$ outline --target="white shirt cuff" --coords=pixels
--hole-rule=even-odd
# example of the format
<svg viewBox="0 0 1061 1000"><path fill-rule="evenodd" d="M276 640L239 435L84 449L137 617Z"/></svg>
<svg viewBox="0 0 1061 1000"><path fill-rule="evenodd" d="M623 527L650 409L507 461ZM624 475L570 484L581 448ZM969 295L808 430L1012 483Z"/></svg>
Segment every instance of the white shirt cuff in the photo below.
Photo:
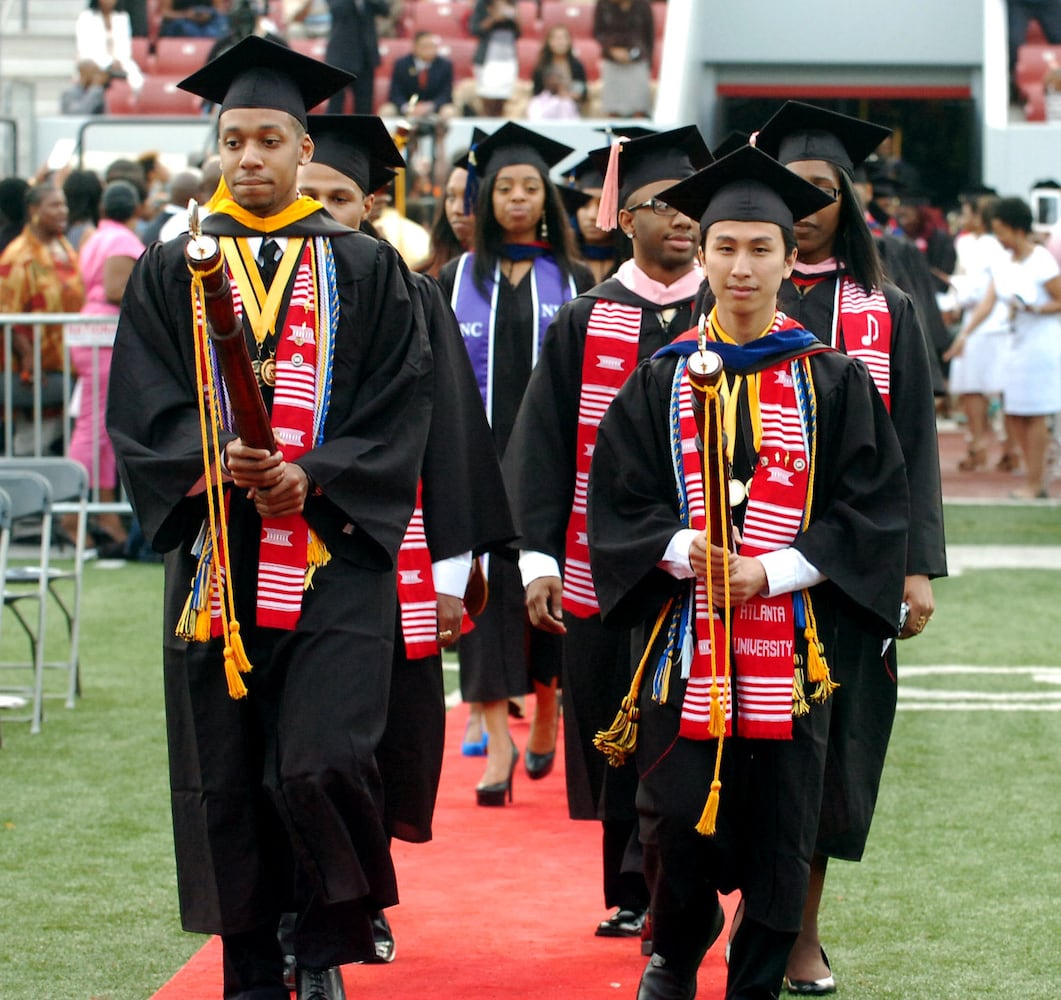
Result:
<svg viewBox="0 0 1061 1000"><path fill-rule="evenodd" d="M432 574L436 594L443 594L463 599L471 570L472 562L472 552L468 551L460 555L432 563Z"/></svg>
<svg viewBox="0 0 1061 1000"><path fill-rule="evenodd" d="M767 584L762 596L772 597L814 586L827 578L795 548L788 547L756 556L766 572Z"/></svg>
<svg viewBox="0 0 1061 1000"><path fill-rule="evenodd" d="M695 575L690 563L689 555L692 542L701 533L693 529L681 529L673 536L666 549L662 559L657 563L658 567L678 579L689 579Z"/></svg>
<svg viewBox="0 0 1061 1000"><path fill-rule="evenodd" d="M544 577L561 577L561 573L556 559L544 553L530 550L521 550L518 562L522 583L525 588L536 579Z"/></svg>

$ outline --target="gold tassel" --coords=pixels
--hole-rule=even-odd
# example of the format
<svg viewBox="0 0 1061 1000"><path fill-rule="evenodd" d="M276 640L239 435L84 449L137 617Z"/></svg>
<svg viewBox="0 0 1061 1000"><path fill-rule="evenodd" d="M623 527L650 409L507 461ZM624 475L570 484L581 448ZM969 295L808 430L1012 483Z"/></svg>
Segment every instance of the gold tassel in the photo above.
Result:
<svg viewBox="0 0 1061 1000"><path fill-rule="evenodd" d="M804 674L802 668L798 667L794 670L793 685L793 708L792 713L794 717L801 717L807 715L810 709L805 695Z"/></svg>
<svg viewBox="0 0 1061 1000"><path fill-rule="evenodd" d="M822 703L830 697L840 685L836 682L828 675L819 683L817 688L811 697L811 701L818 703Z"/></svg>
<svg viewBox="0 0 1061 1000"><path fill-rule="evenodd" d="M326 546L314 530L310 529L307 553L307 567L304 584L304 590L311 589L315 570L330 563L331 555Z"/></svg>
<svg viewBox="0 0 1061 1000"><path fill-rule="evenodd" d="M645 667L654 646L662 625L667 619L674 599L668 599L657 619L643 655L631 683L628 693L623 699L619 710L609 729L597 732L593 739L593 745L604 754L611 766L620 767L627 761L636 748L637 742L639 711L638 703Z"/></svg>
<svg viewBox="0 0 1061 1000"><path fill-rule="evenodd" d="M237 700L247 697L248 691L243 681L231 647L226 647L224 653L225 674L230 698Z"/></svg>
<svg viewBox="0 0 1061 1000"><path fill-rule="evenodd" d="M190 591L185 602L175 630L175 636L186 641L191 641L195 638L198 611L192 607L192 594Z"/></svg>
<svg viewBox="0 0 1061 1000"><path fill-rule="evenodd" d="M712 836L715 832L720 795L721 783L717 775L710 785L710 792L699 820L695 827L697 832L705 836Z"/></svg>
<svg viewBox="0 0 1061 1000"><path fill-rule="evenodd" d="M818 683L824 680L828 675L829 669L823 654L823 648L817 636L816 630L809 625L804 631L804 637L807 641L807 679L812 682Z"/></svg>
<svg viewBox="0 0 1061 1000"><path fill-rule="evenodd" d="M725 713L722 704L721 692L717 684L713 682L710 692L709 734L717 739L725 734Z"/></svg>
<svg viewBox="0 0 1061 1000"><path fill-rule="evenodd" d="M211 637L211 616L208 608L197 611L194 629L194 641L199 642L207 642Z"/></svg>

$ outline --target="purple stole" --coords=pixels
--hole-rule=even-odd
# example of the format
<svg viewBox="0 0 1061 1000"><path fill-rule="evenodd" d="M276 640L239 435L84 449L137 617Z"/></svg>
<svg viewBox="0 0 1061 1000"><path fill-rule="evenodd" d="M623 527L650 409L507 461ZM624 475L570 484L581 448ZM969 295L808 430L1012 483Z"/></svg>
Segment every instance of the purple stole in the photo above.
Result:
<svg viewBox="0 0 1061 1000"><path fill-rule="evenodd" d="M497 308L500 284L500 260L496 265L492 279L486 283L486 298L476 286L473 275L474 254L465 252L459 259L450 303L458 320L463 340L474 371L488 419L492 422L494 357ZM553 258L544 254L534 259L530 276L532 297L534 305L534 325L531 335L532 367L536 364L545 332L562 305L576 296L577 292L572 277L565 277Z"/></svg>

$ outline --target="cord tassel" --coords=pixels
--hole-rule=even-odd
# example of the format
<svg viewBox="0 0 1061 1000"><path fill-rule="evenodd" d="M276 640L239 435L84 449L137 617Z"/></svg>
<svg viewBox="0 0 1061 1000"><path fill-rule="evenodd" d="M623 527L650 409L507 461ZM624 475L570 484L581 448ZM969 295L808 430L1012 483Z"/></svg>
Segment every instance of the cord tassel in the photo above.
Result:
<svg viewBox="0 0 1061 1000"><path fill-rule="evenodd" d="M711 836L715 833L720 798L721 782L717 777L711 782L710 792L699 820L695 828L697 832L704 836Z"/></svg>

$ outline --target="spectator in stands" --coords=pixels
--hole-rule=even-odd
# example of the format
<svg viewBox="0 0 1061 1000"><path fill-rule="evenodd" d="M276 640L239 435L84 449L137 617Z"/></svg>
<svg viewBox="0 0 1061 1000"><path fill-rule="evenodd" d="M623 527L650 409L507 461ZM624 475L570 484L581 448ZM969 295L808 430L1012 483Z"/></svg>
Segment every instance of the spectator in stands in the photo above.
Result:
<svg viewBox="0 0 1061 1000"><path fill-rule="evenodd" d="M372 113L374 97L374 73L380 62L375 17L389 14L389 0L328 0L331 17L331 26L324 61L356 75L355 83L328 98L327 113L343 114L347 88L352 92L354 102L353 113L366 115Z"/></svg>
<svg viewBox="0 0 1061 1000"><path fill-rule="evenodd" d="M1019 103L1021 99L1015 76L1019 48L1025 41L1030 23L1035 20L1041 28L1048 42L1054 45L1061 44L1061 0L1007 0L1008 36L1008 60L1011 103Z"/></svg>
<svg viewBox="0 0 1061 1000"><path fill-rule="evenodd" d="M200 206L206 205L211 199L216 191L221 177L221 168L219 156L214 155L207 158L200 167L202 176L200 186L194 197ZM159 241L166 242L188 231L188 225L187 202L182 209L169 218L163 226L159 234Z"/></svg>
<svg viewBox="0 0 1061 1000"><path fill-rule="evenodd" d="M138 213L140 221L138 225L141 235L148 222L153 219L167 200L167 194L170 177L169 171L158 151L149 151L140 154L136 161L142 168L146 189L146 194Z"/></svg>
<svg viewBox="0 0 1061 1000"><path fill-rule="evenodd" d="M651 110L651 70L654 41L654 21L649 0L597 0L594 16L593 35L601 47L602 109L607 116L648 117Z"/></svg>
<svg viewBox="0 0 1061 1000"><path fill-rule="evenodd" d="M569 88L571 82L566 70L560 66L548 65L542 72L544 88L541 92L534 95L528 103L525 116L529 120L574 120L580 117L578 103Z"/></svg>
<svg viewBox="0 0 1061 1000"><path fill-rule="evenodd" d="M77 78L60 94L60 114L74 116L100 115L105 113L105 89L110 80L109 74L90 59L81 59L77 65Z"/></svg>
<svg viewBox="0 0 1061 1000"><path fill-rule="evenodd" d="M1016 499L1046 498L1048 474L1046 458L1049 435L1047 419L1061 411L1061 274L1056 261L1033 237L1031 208L1022 198L1001 198L993 208L992 231L1011 259L995 269L986 295L967 317L953 347L954 353L960 353L971 335L990 315L997 300L1008 307L1011 336L1003 373L1003 406L1008 436L1017 443L1025 462L1026 488L1011 495Z"/></svg>
<svg viewBox="0 0 1061 1000"><path fill-rule="evenodd" d="M82 312L89 316L117 315L132 268L143 252L144 245L135 232L141 201L140 192L128 181L116 180L106 186L102 200L102 216L95 232L85 243L79 256L86 299ZM104 422L111 357L111 348L70 347L71 363L79 379L80 404L67 454L89 469L91 485L99 487L100 501L115 501L117 481L114 453ZM124 557L127 530L121 518L115 512L96 515L96 524L105 538L98 540L100 557ZM76 527L76 514L63 522L69 535Z"/></svg>
<svg viewBox="0 0 1061 1000"><path fill-rule="evenodd" d="M278 32L277 25L267 17L265 0L234 0L228 15L229 30L214 43L207 56L206 62L212 61L252 33L278 44L287 46L287 42Z"/></svg>
<svg viewBox="0 0 1061 1000"><path fill-rule="evenodd" d="M84 291L79 269L77 252L65 236L68 214L66 198L61 187L52 182L43 182L29 188L26 195L27 220L20 235L11 242L0 256L0 313L70 313L79 311L84 301ZM46 325L41 328L39 373L35 368L33 326L14 326L12 332L13 357L21 384L30 387L38 377L43 384L44 403L61 403L61 387L58 400L50 400L50 392L61 380L58 375L63 369L63 329L61 325ZM32 454L31 438L22 436L33 428L24 413L15 413L15 454ZM45 449L61 434L61 415L48 417L42 438Z"/></svg>
<svg viewBox="0 0 1061 1000"><path fill-rule="evenodd" d="M228 31L228 20L224 13L223 0L161 0L159 9L161 20L160 35L167 37L208 37L217 38L222 36Z"/></svg>
<svg viewBox="0 0 1061 1000"><path fill-rule="evenodd" d="M174 175L170 182L167 200L154 217L144 228L141 235L145 245L158 241L164 227L173 217L183 215L186 219L188 202L193 198L197 200L202 182L202 173L198 170L189 168Z"/></svg>
<svg viewBox="0 0 1061 1000"><path fill-rule="evenodd" d="M328 36L331 26L331 16L327 0L283 0L282 13L288 39L320 38Z"/></svg>
<svg viewBox="0 0 1061 1000"><path fill-rule="evenodd" d="M107 74L107 83L112 79L126 79L133 91L139 91L143 85L143 75L132 55L132 29L129 15L124 6L124 0L88 0L88 6L78 16L75 26L78 61L91 60L99 69Z"/></svg>
<svg viewBox="0 0 1061 1000"><path fill-rule="evenodd" d="M399 114L415 117L437 114L443 118L452 117L455 112L452 93L453 83L453 63L438 54L438 40L432 32L419 30L414 37L412 52L396 61L393 68L388 103L381 107L380 114L385 117Z"/></svg>
<svg viewBox="0 0 1061 1000"><path fill-rule="evenodd" d="M569 29L563 25L556 25L550 29L542 46L532 79L533 95L537 95L546 90L545 72L550 67L557 68L567 76L567 92L581 106L587 97L587 80L585 68L573 53L573 41Z"/></svg>
<svg viewBox="0 0 1061 1000"><path fill-rule="evenodd" d="M24 227L26 216L26 194L29 188L28 182L18 177L8 177L0 181L0 254L17 237Z"/></svg>
<svg viewBox="0 0 1061 1000"><path fill-rule="evenodd" d="M75 250L79 250L88 237L94 232L98 223L103 186L97 174L91 170L72 170L67 175L62 184L68 212L66 223L65 235Z"/></svg>
<svg viewBox="0 0 1061 1000"><path fill-rule="evenodd" d="M518 61L516 42L520 34L518 7L509 0L476 0L469 23L469 32L479 39L473 60L478 95L484 117L500 117L504 112L505 102L512 96L518 76Z"/></svg>

